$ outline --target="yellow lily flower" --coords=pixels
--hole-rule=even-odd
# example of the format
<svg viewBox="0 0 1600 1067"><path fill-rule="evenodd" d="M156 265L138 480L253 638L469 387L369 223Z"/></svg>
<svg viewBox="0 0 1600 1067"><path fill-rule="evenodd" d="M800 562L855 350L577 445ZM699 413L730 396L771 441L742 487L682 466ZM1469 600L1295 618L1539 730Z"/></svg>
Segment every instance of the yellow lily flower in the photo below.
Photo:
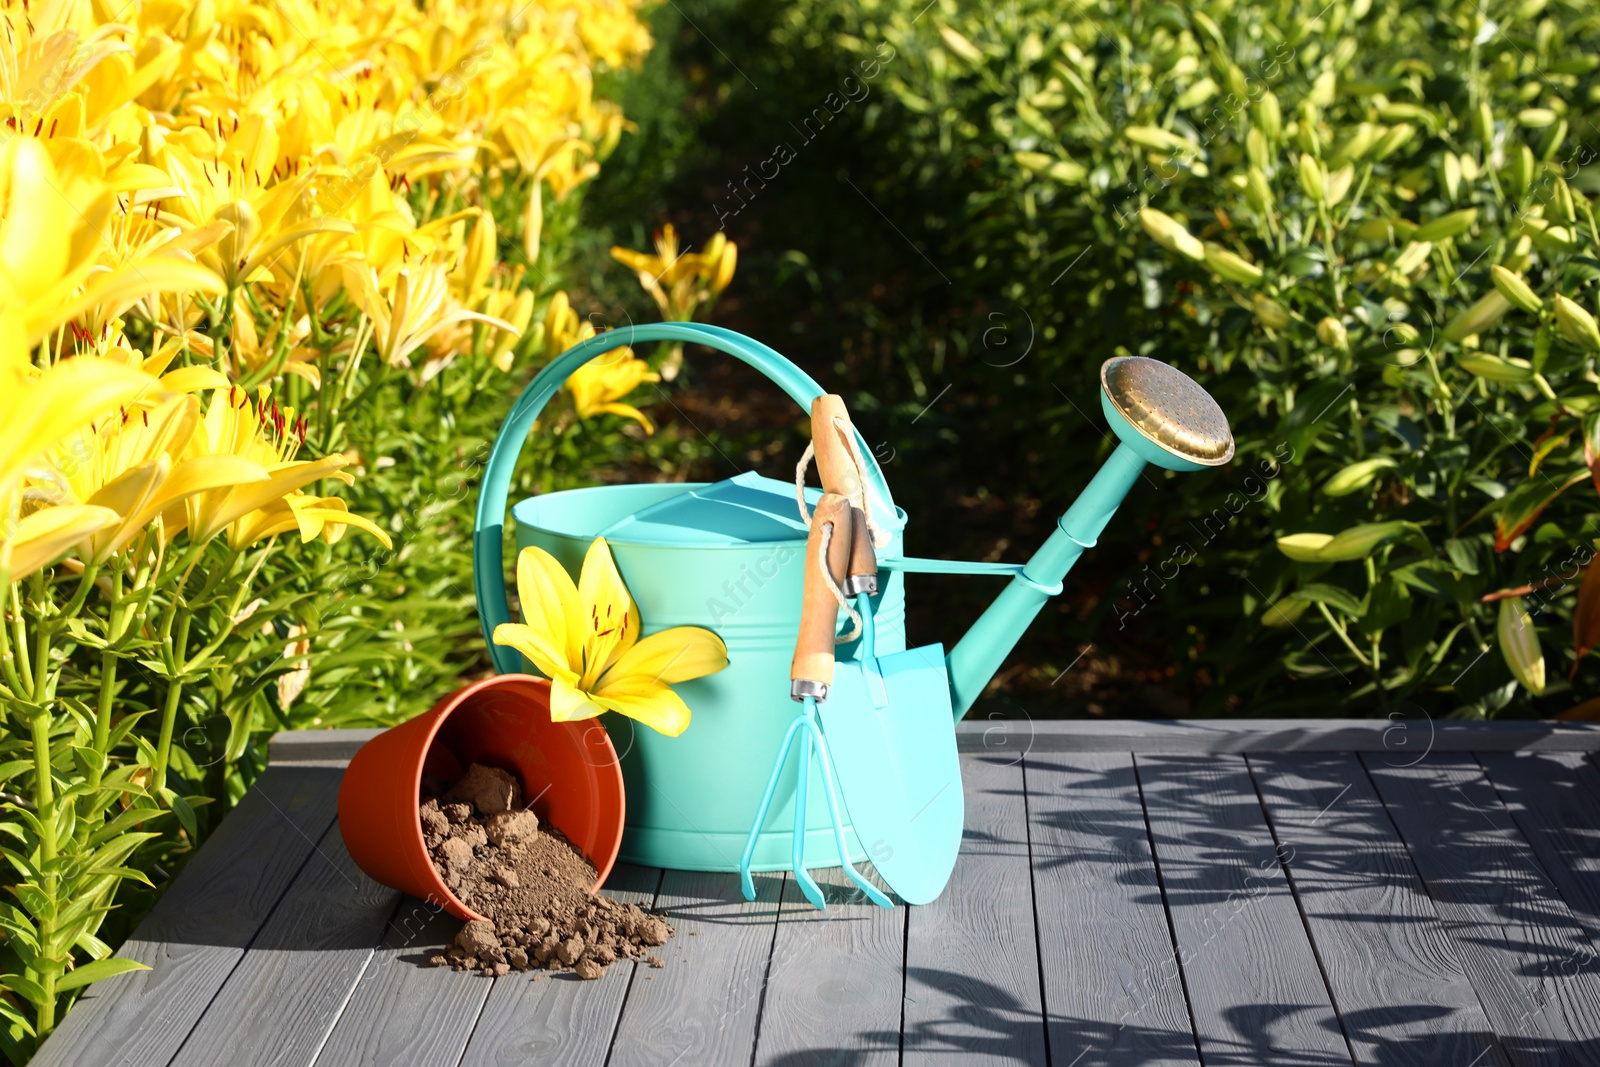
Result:
<svg viewBox="0 0 1600 1067"><path fill-rule="evenodd" d="M99 263L103 230L115 197L98 175L84 170L58 172L49 152L32 137L14 136L0 150L0 202L5 218L0 223L0 306L22 317L28 344L35 344L66 322L91 309L101 309L102 322L146 295L167 292L221 292L220 287L196 264L174 255L157 255L109 270ZM93 164L87 154L77 154L71 158L85 167Z"/></svg>
<svg viewBox="0 0 1600 1067"><path fill-rule="evenodd" d="M637 420L647 434L655 432L653 422L639 409L619 401L643 383L661 381L661 375L652 370L645 361L636 357L630 348L624 347L601 355L582 366L569 377L565 385L572 394L575 407L581 417L589 418L601 413L609 413Z"/></svg>
<svg viewBox="0 0 1600 1067"><path fill-rule="evenodd" d="M51 453L46 467L31 474L28 496L54 510L62 510L63 503L110 509L117 521L99 525L78 548L84 562L102 563L122 551L168 509L196 494L269 479L268 472L257 463L235 455L196 455L175 459L173 455L189 441L199 417L199 400L191 395L174 396L153 410L129 409L67 439Z"/></svg>
<svg viewBox="0 0 1600 1067"><path fill-rule="evenodd" d="M589 418L601 413L610 413L637 420L648 434L654 432L653 422L638 409L619 401L643 383L661 381L661 375L652 370L647 362L636 357L630 347L624 347L601 355L582 366L569 377L564 386L572 393L575 408L581 417ZM547 358L553 358L575 345L594 336L596 332L591 322L579 322L576 312L571 309L567 295L564 291L556 293L547 309L545 321L545 341Z"/></svg>
<svg viewBox="0 0 1600 1067"><path fill-rule="evenodd" d="M656 301L664 318L670 321L691 321L703 306L709 306L731 281L737 264L737 246L718 231L700 252L681 251L675 227L668 223L654 235L655 254L643 253L615 246L610 251L613 258L636 272L640 284Z"/></svg>
<svg viewBox="0 0 1600 1067"><path fill-rule="evenodd" d="M435 334L460 322L480 321L513 334L520 333L511 323L455 305L451 297L445 263L434 261L399 269L390 298L380 292L377 273L370 267L348 270L347 281L351 298L372 321L375 347L381 358L390 366L410 366L409 355Z"/></svg>
<svg viewBox="0 0 1600 1067"><path fill-rule="evenodd" d="M352 481L342 470L350 461L338 452L317 460L296 462L293 458L304 438L304 425L298 424L293 410L280 410L270 399L270 389L263 387L255 403L244 390L233 388L215 391L203 418L197 421L182 458L232 456L254 463L266 473L263 480L223 486L186 496L181 507L169 507L163 517L167 537L185 526L192 541L205 542L228 529L231 546L239 548L282 528L280 506L284 497L319 479L331 476ZM321 520L356 524L354 515L340 519L326 514ZM387 544L387 536L373 526L369 531Z"/></svg>
<svg viewBox="0 0 1600 1067"><path fill-rule="evenodd" d="M689 724L691 711L670 685L718 672L728 664L725 642L713 632L697 627L673 627L640 639L638 611L619 574L606 541L600 537L590 544L577 585L552 555L536 547L525 548L518 557L518 593L526 622L498 625L493 641L516 649L552 681L551 713L553 721L574 721L593 717L605 710L616 711L669 736L678 736Z"/></svg>
<svg viewBox="0 0 1600 1067"><path fill-rule="evenodd" d="M0 315L0 522L9 527L17 511L24 472L58 442L123 404L129 404L157 384L154 378L137 369L112 361L89 357L65 359L42 371L31 363L20 323L14 316ZM16 533L0 540L0 568L8 564Z"/></svg>

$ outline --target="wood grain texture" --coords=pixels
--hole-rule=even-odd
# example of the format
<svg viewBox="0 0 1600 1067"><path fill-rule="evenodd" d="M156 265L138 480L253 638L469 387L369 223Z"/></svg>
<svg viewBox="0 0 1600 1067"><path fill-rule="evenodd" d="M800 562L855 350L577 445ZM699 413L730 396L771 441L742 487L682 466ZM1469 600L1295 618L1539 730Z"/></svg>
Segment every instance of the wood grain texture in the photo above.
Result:
<svg viewBox="0 0 1600 1067"><path fill-rule="evenodd" d="M1293 1065L1351 1064L1351 1056L1242 756L1218 755L1204 758L1138 757L1137 767L1203 1062Z"/></svg>
<svg viewBox="0 0 1600 1067"><path fill-rule="evenodd" d="M1575 753L1526 754L1480 753L1479 758L1498 794L1542 867L1594 945L1600 946L1600 826L1600 771L1589 756Z"/></svg>
<svg viewBox="0 0 1600 1067"><path fill-rule="evenodd" d="M1464 971L1456 949L1361 764L1356 755L1278 755L1252 756L1249 761L1288 867L1291 882L1358 1063L1424 1067L1442 1064L1502 1065L1507 1062Z"/></svg>
<svg viewBox="0 0 1600 1067"><path fill-rule="evenodd" d="M1346 720L1250 719L1032 721L1031 719L963 721L957 728L958 747L965 752L989 751L1002 744L1023 753L1086 752L1130 752L1146 754L1178 754L1301 751L1395 752L1400 751L1600 751L1600 724L1557 722L1470 722L1380 719Z"/></svg>
<svg viewBox="0 0 1600 1067"><path fill-rule="evenodd" d="M1575 722L1452 722L1428 720L1338 719L1075 720L1071 721L974 719L957 724L958 747L964 752L993 754L1002 745L1012 753L1097 752L1168 753L1311 751L1326 752L1395 751L1402 746L1438 751L1600 751L1600 724ZM379 730L280 731L271 741L271 761L346 761Z"/></svg>
<svg viewBox="0 0 1600 1067"><path fill-rule="evenodd" d="M1131 754L1035 754L1024 760L1034 890L1051 1062L1079 1067L1194 1067L1199 1061L1179 968L1163 905Z"/></svg>
<svg viewBox="0 0 1600 1067"><path fill-rule="evenodd" d="M738 874L667 871L656 904L667 911L676 933L656 954L664 963L663 968L643 967L636 973L618 1024L610 1067L658 1067L667 1063L702 1064L746 1062L755 1039L763 988L768 971L784 878L781 874L753 875L758 899L746 903L741 894Z"/></svg>
<svg viewBox="0 0 1600 1067"><path fill-rule="evenodd" d="M639 965L624 962L612 965L599 980L582 981L569 971L516 973L495 979L472 1033L459 1067L497 1067L603 1065L607 1060L619 1014ZM602 892L606 896L650 907L656 898L662 871L619 863L613 870Z"/></svg>
<svg viewBox="0 0 1600 1067"><path fill-rule="evenodd" d="M1386 808L1408 846L1418 870L1454 940L1464 966L1491 1023L1514 1064L1600 1064L1600 967L1586 935L1541 869L1474 757L1434 754L1412 767L1395 767L1373 757L1362 758Z"/></svg>
<svg viewBox="0 0 1600 1067"><path fill-rule="evenodd" d="M221 823L116 955L145 963L154 969L119 976L93 985L66 1016L61 1025L31 1062L42 1067L89 1067L100 1064L167 1065L211 1003L334 818L336 795L343 769L336 767L270 767Z"/></svg>
<svg viewBox="0 0 1600 1067"><path fill-rule="evenodd" d="M1026 1064L1043 1067L1047 1062L1029 862L1027 815L1022 765L1016 759L971 756L962 761L966 816L962 851L944 894L930 904L908 909L903 1037L903 1063Z"/></svg>
<svg viewBox="0 0 1600 1067"><path fill-rule="evenodd" d="M315 1061L318 1067L440 1067L458 1062L493 983L488 979L426 964L429 957L447 947L461 927L462 921L417 898L403 897L383 932L383 938Z"/></svg>
<svg viewBox="0 0 1600 1067"><path fill-rule="evenodd" d="M173 1061L173 1067L252 1067L306 1065L312 1063L364 971L401 894L368 879L349 856L336 825L330 827Z"/></svg>
<svg viewBox="0 0 1600 1067"><path fill-rule="evenodd" d="M782 904L756 1042L755 1064L813 1067L895 1064L899 1061L906 917L906 908L883 909L866 901L841 870L837 868L812 872L829 905L820 913L805 900L792 877L785 879Z"/></svg>

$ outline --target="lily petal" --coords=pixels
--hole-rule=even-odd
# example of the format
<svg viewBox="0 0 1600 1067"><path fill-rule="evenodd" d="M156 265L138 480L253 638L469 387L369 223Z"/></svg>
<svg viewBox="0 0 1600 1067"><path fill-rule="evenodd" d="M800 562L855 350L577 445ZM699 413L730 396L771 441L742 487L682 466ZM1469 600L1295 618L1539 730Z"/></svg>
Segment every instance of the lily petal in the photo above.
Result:
<svg viewBox="0 0 1600 1067"><path fill-rule="evenodd" d="M639 721L665 735L677 737L689 726L691 712L678 694L668 686L651 683L638 676L627 676L593 693L593 699L607 708Z"/></svg>
<svg viewBox="0 0 1600 1067"><path fill-rule="evenodd" d="M728 663L726 645L718 635L704 628L684 626L671 628L645 637L621 654L604 676L599 692L605 692L608 683L628 678L643 679L653 684L669 684L701 677L721 671Z"/></svg>
<svg viewBox="0 0 1600 1067"><path fill-rule="evenodd" d="M120 516L109 508L87 505L65 505L46 508L30 515L18 523L10 538L0 545L0 566L9 561L9 579L15 582L52 563L74 546L97 531L120 521Z"/></svg>
<svg viewBox="0 0 1600 1067"><path fill-rule="evenodd" d="M537 546L528 546L518 555L517 583L521 612L529 627L541 634L553 658L575 672L582 672L584 620L578 588L564 567L550 554Z"/></svg>
<svg viewBox="0 0 1600 1067"><path fill-rule="evenodd" d="M570 672L564 671L552 678L551 703L551 718L553 722L576 721L593 718L606 709L578 687Z"/></svg>
<svg viewBox="0 0 1600 1067"><path fill-rule="evenodd" d="M635 606L617 570L609 547L604 538L596 538L587 551L578 584L578 597L581 604L588 606L589 616L585 623L583 667L584 688L592 688L618 657L635 643L639 629Z"/></svg>

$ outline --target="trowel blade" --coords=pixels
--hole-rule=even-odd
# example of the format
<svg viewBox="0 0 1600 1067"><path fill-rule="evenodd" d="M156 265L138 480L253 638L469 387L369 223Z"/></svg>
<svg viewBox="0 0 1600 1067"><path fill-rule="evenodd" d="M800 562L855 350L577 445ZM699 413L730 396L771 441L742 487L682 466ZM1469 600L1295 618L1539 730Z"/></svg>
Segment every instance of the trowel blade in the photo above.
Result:
<svg viewBox="0 0 1600 1067"><path fill-rule="evenodd" d="M963 838L964 802L944 648L936 644L880 657L873 661L839 660L827 700L817 706L828 748L853 829L885 883L908 904L925 904L937 898L950 878ZM880 675L887 703L874 700L875 673Z"/></svg>

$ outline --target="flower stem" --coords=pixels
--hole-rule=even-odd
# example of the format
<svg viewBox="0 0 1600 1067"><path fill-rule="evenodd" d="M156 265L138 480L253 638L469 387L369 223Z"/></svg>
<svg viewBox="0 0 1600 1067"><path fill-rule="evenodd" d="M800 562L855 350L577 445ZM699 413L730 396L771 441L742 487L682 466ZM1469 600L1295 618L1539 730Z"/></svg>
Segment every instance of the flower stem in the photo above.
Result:
<svg viewBox="0 0 1600 1067"><path fill-rule="evenodd" d="M185 654L190 624L192 617L186 610L179 618L177 632L172 649L172 661L174 665L174 677L170 680L163 709L156 750L156 764L153 777L154 791L159 794L165 786L176 716L181 700L183 685L181 674L186 667Z"/></svg>

